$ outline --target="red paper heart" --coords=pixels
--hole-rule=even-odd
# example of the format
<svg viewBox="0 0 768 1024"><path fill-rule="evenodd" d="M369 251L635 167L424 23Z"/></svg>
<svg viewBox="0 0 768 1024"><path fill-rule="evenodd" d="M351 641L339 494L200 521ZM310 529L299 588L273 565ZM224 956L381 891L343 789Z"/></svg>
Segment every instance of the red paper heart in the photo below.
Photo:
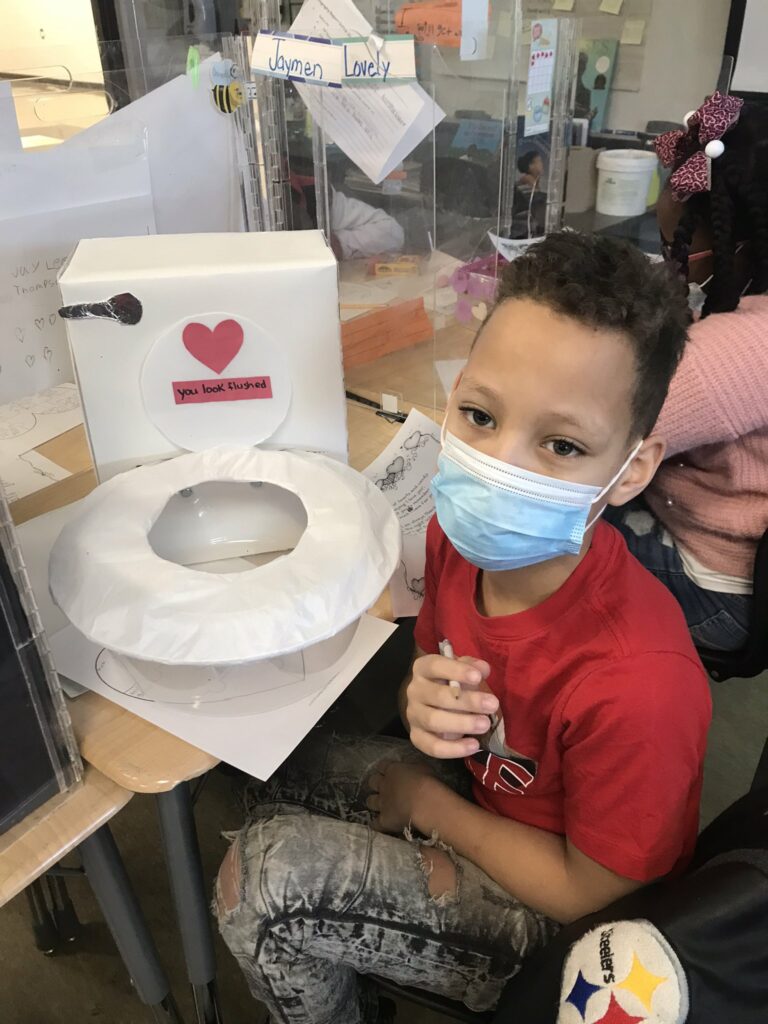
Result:
<svg viewBox="0 0 768 1024"><path fill-rule="evenodd" d="M182 335L184 346L193 357L217 374L221 374L237 355L243 343L243 329L237 321L230 319L219 322L213 330L198 322L192 322L185 327Z"/></svg>

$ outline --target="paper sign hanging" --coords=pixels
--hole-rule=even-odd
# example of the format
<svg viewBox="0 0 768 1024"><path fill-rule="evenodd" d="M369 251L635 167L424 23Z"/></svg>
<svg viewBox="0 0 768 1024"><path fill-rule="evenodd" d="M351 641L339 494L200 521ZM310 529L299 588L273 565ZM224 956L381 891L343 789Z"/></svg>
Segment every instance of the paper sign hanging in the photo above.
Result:
<svg viewBox="0 0 768 1024"><path fill-rule="evenodd" d="M556 58L558 19L541 19L533 21L531 28L531 43L526 98L524 138L549 132L552 104L552 90Z"/></svg>
<svg viewBox="0 0 768 1024"><path fill-rule="evenodd" d="M251 60L252 72L303 83L338 88L342 85L344 48L328 39L305 36L289 33L260 30L254 42Z"/></svg>
<svg viewBox="0 0 768 1024"><path fill-rule="evenodd" d="M384 84L392 80L399 82L415 81L416 76L414 40L409 36L379 36L373 33L367 37L354 37L335 39L305 36L293 33L269 32L264 30L259 33L255 42L251 62L252 70L256 73L287 79L308 84L322 85L338 88L343 84Z"/></svg>
<svg viewBox="0 0 768 1024"><path fill-rule="evenodd" d="M488 54L489 6L486 0L462 0L461 7L461 26L460 59L464 61L486 60Z"/></svg>
<svg viewBox="0 0 768 1024"><path fill-rule="evenodd" d="M359 37L333 40L343 46L343 81L345 85L362 84L369 82L383 84L396 78L397 82L416 81L415 50L413 36L380 36L373 34L367 38Z"/></svg>

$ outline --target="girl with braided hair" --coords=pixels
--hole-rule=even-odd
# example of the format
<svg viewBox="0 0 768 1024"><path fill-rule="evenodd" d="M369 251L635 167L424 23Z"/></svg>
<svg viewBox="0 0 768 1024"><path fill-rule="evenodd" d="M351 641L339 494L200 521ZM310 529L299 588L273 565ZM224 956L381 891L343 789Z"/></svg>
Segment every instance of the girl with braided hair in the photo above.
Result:
<svg viewBox="0 0 768 1024"><path fill-rule="evenodd" d="M768 109L717 93L685 119L685 129L667 133L656 141L659 157L673 172L657 206L663 253L695 297L689 340L655 429L667 442L667 457L644 495L645 505L611 514L635 556L669 588L683 607L693 639L701 647L735 651L745 644L750 626L753 565L758 541L768 527L768 294Z"/></svg>

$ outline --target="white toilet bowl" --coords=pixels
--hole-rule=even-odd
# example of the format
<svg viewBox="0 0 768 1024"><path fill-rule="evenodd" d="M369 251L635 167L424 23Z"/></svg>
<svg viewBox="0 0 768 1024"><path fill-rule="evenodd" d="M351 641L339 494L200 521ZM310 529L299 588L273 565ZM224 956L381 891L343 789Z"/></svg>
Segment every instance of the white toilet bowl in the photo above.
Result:
<svg viewBox="0 0 768 1024"><path fill-rule="evenodd" d="M53 548L48 566L52 598L81 633L134 666L137 682L150 680L151 700L210 703L273 688L282 677L287 685L331 670L351 642L360 616L375 602L397 566L400 553L400 527L390 506L374 483L348 467L323 455L229 447L189 454L124 473L104 483L83 501L80 515L64 527ZM262 662L260 673L248 671L254 662Z"/></svg>

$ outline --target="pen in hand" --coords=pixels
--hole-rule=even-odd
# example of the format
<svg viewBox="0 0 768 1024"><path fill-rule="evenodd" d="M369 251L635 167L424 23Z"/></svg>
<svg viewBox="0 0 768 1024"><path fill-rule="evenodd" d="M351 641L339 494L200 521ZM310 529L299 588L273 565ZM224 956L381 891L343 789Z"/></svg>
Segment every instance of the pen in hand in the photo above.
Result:
<svg viewBox="0 0 768 1024"><path fill-rule="evenodd" d="M447 638L439 643L439 651L442 656L451 660L455 660L455 655L451 643ZM461 683L454 679L448 679L447 684L453 693L456 700L459 700L462 690ZM455 740L464 738L462 733L442 733L442 738L446 740Z"/></svg>

